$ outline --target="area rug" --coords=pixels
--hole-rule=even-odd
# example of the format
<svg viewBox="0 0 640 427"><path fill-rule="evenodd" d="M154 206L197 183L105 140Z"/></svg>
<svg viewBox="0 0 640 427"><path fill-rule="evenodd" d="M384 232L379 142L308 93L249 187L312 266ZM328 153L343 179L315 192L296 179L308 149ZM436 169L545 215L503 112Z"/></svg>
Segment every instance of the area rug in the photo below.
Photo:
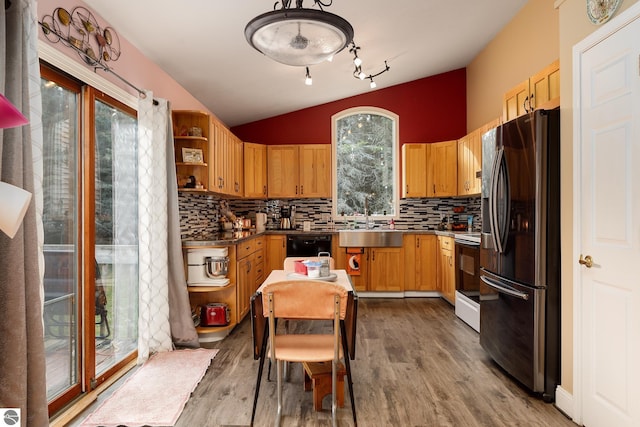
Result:
<svg viewBox="0 0 640 427"><path fill-rule="evenodd" d="M214 349L186 349L157 353L151 357L89 416L81 423L80 427L143 426L174 426L191 394L201 380L218 350Z"/></svg>

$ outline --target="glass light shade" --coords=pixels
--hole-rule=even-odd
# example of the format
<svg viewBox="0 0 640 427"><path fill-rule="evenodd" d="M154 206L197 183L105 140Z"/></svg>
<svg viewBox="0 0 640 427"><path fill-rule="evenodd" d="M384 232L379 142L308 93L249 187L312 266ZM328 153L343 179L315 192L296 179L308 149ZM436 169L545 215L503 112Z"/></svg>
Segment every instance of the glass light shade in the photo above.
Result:
<svg viewBox="0 0 640 427"><path fill-rule="evenodd" d="M354 33L351 24L339 16L325 11L312 9L297 8L295 9L283 9L270 12L260 15L249 22L245 29L245 36L250 45L270 58L285 65L300 66L313 65L328 60L351 43Z"/></svg>
<svg viewBox="0 0 640 427"><path fill-rule="evenodd" d="M31 193L13 185L4 182L0 182L0 229L11 238L14 237L21 224L30 202L31 198Z"/></svg>
<svg viewBox="0 0 640 427"><path fill-rule="evenodd" d="M28 123L27 119L24 116L4 95L0 94L0 129L10 128L14 127L21 126Z"/></svg>

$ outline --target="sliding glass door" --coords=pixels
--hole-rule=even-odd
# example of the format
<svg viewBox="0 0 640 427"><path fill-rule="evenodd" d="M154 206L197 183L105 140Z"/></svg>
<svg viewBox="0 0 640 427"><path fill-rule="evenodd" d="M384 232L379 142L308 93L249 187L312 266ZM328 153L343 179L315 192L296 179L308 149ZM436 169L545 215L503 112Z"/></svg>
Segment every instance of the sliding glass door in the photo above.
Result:
<svg viewBox="0 0 640 427"><path fill-rule="evenodd" d="M43 190L44 258L45 262L44 281L44 329L47 376L47 395L50 399L80 394L81 389L80 356L82 347L81 326L79 315L82 299L80 259L80 216L79 203L81 190L79 176L81 86L73 80L60 76L55 80L48 77L55 77L43 69L42 89L43 109L43 163L44 167Z"/></svg>
<svg viewBox="0 0 640 427"><path fill-rule="evenodd" d="M43 180L45 253L45 301L44 318L47 359L47 394L51 414L84 392L92 390L136 356L137 341L138 290L137 133L136 111L102 93L58 72L43 66L42 71L44 176Z"/></svg>
<svg viewBox="0 0 640 427"><path fill-rule="evenodd" d="M96 375L102 375L137 349L138 289L138 268L137 153L137 121L134 115L106 101L92 90L87 92L88 101L93 103L95 120L94 143L94 181L95 230L94 234L95 248L95 323L96 357L95 361Z"/></svg>

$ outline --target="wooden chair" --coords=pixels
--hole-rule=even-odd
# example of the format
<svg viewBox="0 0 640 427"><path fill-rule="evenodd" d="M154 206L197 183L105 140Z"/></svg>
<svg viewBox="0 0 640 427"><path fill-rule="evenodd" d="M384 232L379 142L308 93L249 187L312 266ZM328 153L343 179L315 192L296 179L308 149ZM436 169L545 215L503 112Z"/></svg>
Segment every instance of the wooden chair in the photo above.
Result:
<svg viewBox="0 0 640 427"><path fill-rule="evenodd" d="M332 362L332 425L336 427L337 399L337 375L340 361L343 357L340 330L340 319L345 317L347 302L347 291L341 286L331 282L317 281L311 282L303 280L301 281L283 281L266 285L262 292L263 304L263 315L268 318L270 332L269 337L270 346L268 355L272 363L276 365L278 403L275 426L280 426L282 415L282 378L283 362ZM276 318L310 320L333 320L333 329L331 334L277 334L276 329Z"/></svg>

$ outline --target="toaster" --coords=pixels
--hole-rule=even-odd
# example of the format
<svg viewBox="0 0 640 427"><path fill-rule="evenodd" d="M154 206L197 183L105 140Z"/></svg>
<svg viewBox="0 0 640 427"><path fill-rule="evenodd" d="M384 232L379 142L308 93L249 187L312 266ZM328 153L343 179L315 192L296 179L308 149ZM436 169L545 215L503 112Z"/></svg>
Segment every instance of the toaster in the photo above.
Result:
<svg viewBox="0 0 640 427"><path fill-rule="evenodd" d="M225 326L229 324L230 320L230 310L227 304L221 303L209 303L202 307L201 312L200 326Z"/></svg>

